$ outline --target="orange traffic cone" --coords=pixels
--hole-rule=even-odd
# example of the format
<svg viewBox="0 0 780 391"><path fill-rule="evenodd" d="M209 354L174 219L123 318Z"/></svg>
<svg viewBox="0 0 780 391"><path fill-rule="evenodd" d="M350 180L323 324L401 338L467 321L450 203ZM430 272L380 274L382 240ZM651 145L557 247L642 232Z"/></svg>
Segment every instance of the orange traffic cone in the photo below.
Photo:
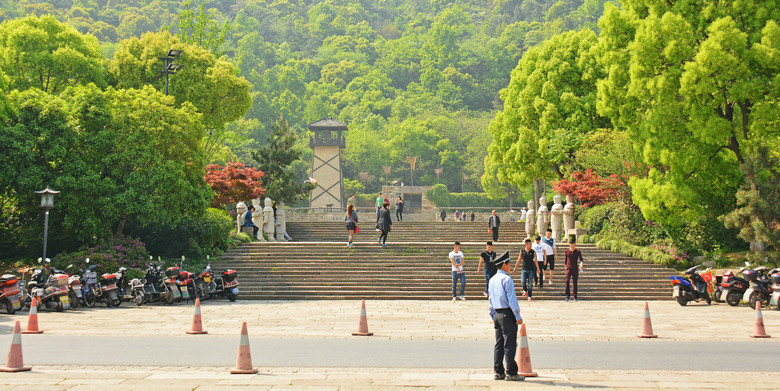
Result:
<svg viewBox="0 0 780 391"><path fill-rule="evenodd" d="M30 305L30 309L27 326L26 330L25 330L20 333L25 334L40 334L44 332L43 330L39 330L38 321L37 309L38 301L37 297L33 296Z"/></svg>
<svg viewBox="0 0 780 391"><path fill-rule="evenodd" d="M650 315L649 310L649 306L647 302L645 302L644 314L641 333L636 336L643 338L657 338L658 336L653 333Z"/></svg>
<svg viewBox="0 0 780 391"><path fill-rule="evenodd" d="M517 356L516 361L518 365L518 375L528 377L536 377L539 375L537 373L533 372L531 362L527 336L525 324L522 324L520 330L520 343L518 347Z"/></svg>
<svg viewBox="0 0 780 391"><path fill-rule="evenodd" d="M23 363L23 358L21 340L21 329L20 322L16 321L14 329L14 332L11 346L9 351L7 363L5 367L0 367L0 372L12 372L31 371L31 367L25 367Z"/></svg>
<svg viewBox="0 0 780 391"><path fill-rule="evenodd" d="M247 323L243 321L240 338L240 343L237 358L236 368L230 371L231 374L253 374L257 373L257 369L253 368L252 363L247 327Z"/></svg>
<svg viewBox="0 0 780 391"><path fill-rule="evenodd" d="M761 303L757 301L756 306L756 314L755 325L754 329L753 334L750 334L750 337L755 338L770 338L771 336L766 333L764 325L763 318L761 310Z"/></svg>
<svg viewBox="0 0 780 391"><path fill-rule="evenodd" d="M197 298L195 304L195 310L192 323L192 329L186 332L186 334L207 334L208 332L203 330L200 305L200 300L201 299Z"/></svg>
<svg viewBox="0 0 780 391"><path fill-rule="evenodd" d="M367 320L366 308L365 304L365 300L362 300L358 329L358 331L351 334L354 336L370 336L374 334L368 331Z"/></svg>

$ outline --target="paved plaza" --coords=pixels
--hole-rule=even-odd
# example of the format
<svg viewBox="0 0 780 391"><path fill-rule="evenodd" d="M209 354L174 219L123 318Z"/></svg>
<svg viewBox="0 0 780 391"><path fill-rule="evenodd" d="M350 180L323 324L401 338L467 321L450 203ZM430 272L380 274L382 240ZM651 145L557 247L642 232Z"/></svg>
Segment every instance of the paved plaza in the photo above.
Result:
<svg viewBox="0 0 780 391"><path fill-rule="evenodd" d="M515 389L519 384L493 381L490 356L493 332L485 300L457 301L367 301L368 325L374 337L350 337L357 326L360 302L348 301L240 301L233 303L222 301L205 302L202 307L204 327L209 335L184 336L192 321L193 305L80 309L61 313L41 311L38 319L44 335L23 335L25 363L34 367L31 373L0 374L0 388L32 390L142 390L301 389L326 390L391 389ZM775 338L757 341L747 336L753 329L755 311L745 307L734 308L724 304L679 306L675 301L650 301L650 311L657 340L640 340L635 336L640 330L644 302L635 301L521 302L521 310L528 329L532 362L540 377L522 382L522 388L687 389L777 389L775 352L780 348ZM254 364L261 371L256 375L231 375L227 372L235 361L240 323L247 321ZM0 315L0 349L8 349L14 320L26 325L26 314ZM780 311L764 310L763 315L767 332L780 338ZM764 365L729 366L755 351L770 357ZM592 348L605 352L601 361L584 353ZM731 351L732 357L718 357L718 349ZM200 349L200 358L187 357ZM288 349L288 356L279 355Z"/></svg>

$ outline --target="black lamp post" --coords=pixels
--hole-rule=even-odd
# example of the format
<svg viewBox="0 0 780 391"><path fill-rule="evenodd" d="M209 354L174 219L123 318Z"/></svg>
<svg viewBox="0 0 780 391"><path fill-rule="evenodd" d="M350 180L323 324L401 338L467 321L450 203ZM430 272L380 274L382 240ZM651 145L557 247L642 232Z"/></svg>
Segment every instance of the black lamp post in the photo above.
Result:
<svg viewBox="0 0 780 391"><path fill-rule="evenodd" d="M184 67L173 62L184 52L182 50L170 49L165 57L157 57L164 62L164 69L159 72L165 75L165 94L168 95L169 79L169 75L173 75Z"/></svg>
<svg viewBox="0 0 780 391"><path fill-rule="evenodd" d="M45 261L46 257L47 247L48 225L49 212L54 206L54 195L59 193L59 191L55 191L47 187L43 190L39 191L36 191L36 193L41 194L41 206L45 211L44 232L43 251L43 255L42 257Z"/></svg>

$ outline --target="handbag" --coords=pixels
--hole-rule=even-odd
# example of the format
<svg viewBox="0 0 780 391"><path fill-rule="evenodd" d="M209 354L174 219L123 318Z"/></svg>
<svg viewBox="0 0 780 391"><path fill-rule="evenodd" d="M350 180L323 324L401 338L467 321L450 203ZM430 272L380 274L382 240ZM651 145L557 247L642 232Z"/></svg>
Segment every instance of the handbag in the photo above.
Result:
<svg viewBox="0 0 780 391"><path fill-rule="evenodd" d="M352 216L350 214L349 218L355 225L355 231L354 229L355 234L358 234L360 232L359 228L357 224L354 220Z"/></svg>

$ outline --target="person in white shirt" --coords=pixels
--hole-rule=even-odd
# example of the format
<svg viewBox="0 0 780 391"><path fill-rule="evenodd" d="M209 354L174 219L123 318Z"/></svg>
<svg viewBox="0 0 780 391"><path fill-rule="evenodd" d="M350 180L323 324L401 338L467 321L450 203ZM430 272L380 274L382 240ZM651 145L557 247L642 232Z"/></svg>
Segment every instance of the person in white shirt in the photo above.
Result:
<svg viewBox="0 0 780 391"><path fill-rule="evenodd" d="M534 276L535 284L541 288L543 287L543 281L544 275L543 271L545 266L544 265L546 261L547 255L552 253L552 248L544 243L541 242L541 237L536 235L535 241L532 246L532 248L535 252L539 267L536 275Z"/></svg>
<svg viewBox="0 0 780 391"><path fill-rule="evenodd" d="M461 245L459 242L455 242L453 251L449 253L449 258L452 268L452 300L454 301L458 298L461 300L465 300L464 291L465 293L465 284L464 261L464 256L460 249ZM460 295L456 297L456 289L458 280L460 280Z"/></svg>

